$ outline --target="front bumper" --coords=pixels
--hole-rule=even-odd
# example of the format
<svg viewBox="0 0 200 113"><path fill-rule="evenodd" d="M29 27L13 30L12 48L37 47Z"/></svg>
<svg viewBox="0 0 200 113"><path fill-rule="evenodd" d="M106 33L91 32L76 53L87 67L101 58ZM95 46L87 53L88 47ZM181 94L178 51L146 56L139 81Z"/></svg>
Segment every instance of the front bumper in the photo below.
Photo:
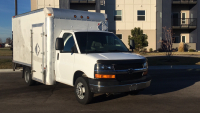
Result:
<svg viewBox="0 0 200 113"><path fill-rule="evenodd" d="M115 93L126 92L142 89L149 87L151 82L151 78L148 74L148 76L146 76L142 78L135 80L123 82L120 82L116 80L104 80L100 79L102 80L96 79L89 79L89 83L91 91L94 93Z"/></svg>

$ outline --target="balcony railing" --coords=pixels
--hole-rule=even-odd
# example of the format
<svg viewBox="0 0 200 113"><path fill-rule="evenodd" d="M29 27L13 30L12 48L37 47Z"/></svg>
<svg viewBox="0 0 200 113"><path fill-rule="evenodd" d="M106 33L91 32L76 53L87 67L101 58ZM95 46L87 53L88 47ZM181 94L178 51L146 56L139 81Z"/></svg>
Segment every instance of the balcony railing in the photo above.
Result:
<svg viewBox="0 0 200 113"><path fill-rule="evenodd" d="M96 3L96 0L71 0L71 3Z"/></svg>
<svg viewBox="0 0 200 113"><path fill-rule="evenodd" d="M172 3L175 4L197 4L197 0L172 0Z"/></svg>
<svg viewBox="0 0 200 113"><path fill-rule="evenodd" d="M196 29L197 25L197 18L172 18L172 25L174 29Z"/></svg>

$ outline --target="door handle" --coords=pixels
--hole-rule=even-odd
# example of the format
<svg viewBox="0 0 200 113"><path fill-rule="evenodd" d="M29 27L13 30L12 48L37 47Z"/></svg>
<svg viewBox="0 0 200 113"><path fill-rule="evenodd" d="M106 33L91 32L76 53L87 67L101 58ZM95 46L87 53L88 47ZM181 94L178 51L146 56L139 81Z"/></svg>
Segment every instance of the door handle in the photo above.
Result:
<svg viewBox="0 0 200 113"><path fill-rule="evenodd" d="M57 55L57 60L59 60L59 52Z"/></svg>

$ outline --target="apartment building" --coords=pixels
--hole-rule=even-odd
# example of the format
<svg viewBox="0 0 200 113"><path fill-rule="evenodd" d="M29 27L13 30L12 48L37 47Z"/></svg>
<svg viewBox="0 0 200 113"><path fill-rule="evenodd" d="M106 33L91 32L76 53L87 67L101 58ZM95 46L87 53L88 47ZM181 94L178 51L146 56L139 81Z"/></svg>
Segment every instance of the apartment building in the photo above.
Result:
<svg viewBox="0 0 200 113"><path fill-rule="evenodd" d="M99 12L108 14L109 31L114 32L128 47L128 36L131 35L131 29L134 29L136 27L140 27L148 37L149 47L148 45L147 49L152 48L155 50L161 48L160 40L164 40L163 31L163 27L172 28L174 41L173 48L177 48L179 43L182 42L186 43L188 49L200 50L200 38L197 37L200 36L200 32L198 32L198 24L200 27L200 21L198 21L198 14L200 9L197 3L200 0L31 0L31 10L39 9L46 7L51 7L69 9L82 10L94 12Z"/></svg>
<svg viewBox="0 0 200 113"><path fill-rule="evenodd" d="M93 10L97 12L100 12L100 0L31 0L31 10L34 10L46 7L51 7L55 8L68 9L83 10L86 11L90 10L93 11Z"/></svg>
<svg viewBox="0 0 200 113"><path fill-rule="evenodd" d="M200 29L200 21L198 16L200 13L200 4L196 2L199 2L199 0L172 0L171 11L171 26L173 30L174 44L174 48L178 46L178 43L183 42L185 43L187 47L185 48L191 48L196 50L200 50L200 32L198 32Z"/></svg>

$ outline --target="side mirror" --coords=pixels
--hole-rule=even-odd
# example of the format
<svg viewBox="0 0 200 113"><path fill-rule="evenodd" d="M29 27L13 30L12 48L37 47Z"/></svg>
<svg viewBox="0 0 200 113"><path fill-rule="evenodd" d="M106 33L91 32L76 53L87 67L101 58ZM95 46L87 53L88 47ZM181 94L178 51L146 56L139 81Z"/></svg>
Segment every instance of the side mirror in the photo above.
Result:
<svg viewBox="0 0 200 113"><path fill-rule="evenodd" d="M134 40L130 40L130 49L133 49L131 50L135 49L135 44Z"/></svg>
<svg viewBox="0 0 200 113"><path fill-rule="evenodd" d="M55 46L56 50L63 50L64 48L64 42L63 38L57 38L56 41L56 45Z"/></svg>

